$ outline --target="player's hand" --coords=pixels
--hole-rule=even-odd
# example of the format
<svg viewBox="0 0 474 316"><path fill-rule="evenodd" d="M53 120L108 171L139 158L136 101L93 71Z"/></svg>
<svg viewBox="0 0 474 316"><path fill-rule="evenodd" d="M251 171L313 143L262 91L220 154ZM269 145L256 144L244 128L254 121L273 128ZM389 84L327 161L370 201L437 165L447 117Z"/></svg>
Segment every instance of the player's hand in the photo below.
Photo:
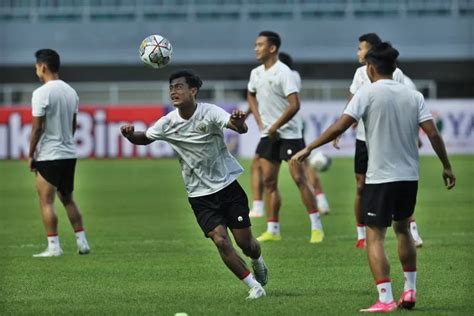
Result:
<svg viewBox="0 0 474 316"><path fill-rule="evenodd" d="M134 126L132 125L123 125L125 126L121 126L120 130L121 130L122 135L127 138L132 136L134 133Z"/></svg>
<svg viewBox="0 0 474 316"><path fill-rule="evenodd" d="M231 115L231 119L235 126L242 126L246 119L246 114L244 111L238 110L234 110Z"/></svg>
<svg viewBox="0 0 474 316"><path fill-rule="evenodd" d="M339 150L340 149L339 144L338 146L341 136L339 136L333 140L332 143L333 147Z"/></svg>
<svg viewBox="0 0 474 316"><path fill-rule="evenodd" d="M303 163L304 160L309 156L311 152L309 151L307 147L305 147L305 148L296 153L291 159L290 163L294 164L295 163Z"/></svg>
<svg viewBox="0 0 474 316"><path fill-rule="evenodd" d="M268 130L268 136L271 140L275 141L279 140L280 137L279 136L277 129L273 126L271 126Z"/></svg>
<svg viewBox="0 0 474 316"><path fill-rule="evenodd" d="M30 157L28 159L28 165L31 172L35 172L37 171L34 165L35 165L35 159Z"/></svg>
<svg viewBox="0 0 474 316"><path fill-rule="evenodd" d="M448 190L452 189L455 185L456 182L456 178L451 169L452 168L446 168L443 170L443 174L442 174L445 185Z"/></svg>

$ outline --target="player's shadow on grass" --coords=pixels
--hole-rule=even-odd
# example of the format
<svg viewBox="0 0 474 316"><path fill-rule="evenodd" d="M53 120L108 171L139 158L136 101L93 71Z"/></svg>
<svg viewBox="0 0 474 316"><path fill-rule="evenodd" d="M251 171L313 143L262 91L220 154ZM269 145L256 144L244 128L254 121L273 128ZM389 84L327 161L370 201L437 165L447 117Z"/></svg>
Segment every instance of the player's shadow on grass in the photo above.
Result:
<svg viewBox="0 0 474 316"><path fill-rule="evenodd" d="M323 297L332 296L337 297L341 295L343 296L346 295L354 296L355 295L363 295L360 290L340 289L336 291L334 289L318 288L316 287L313 289L308 288L302 291L301 289L280 289L282 288L276 289L267 289L267 295L274 297L313 297L318 296Z"/></svg>

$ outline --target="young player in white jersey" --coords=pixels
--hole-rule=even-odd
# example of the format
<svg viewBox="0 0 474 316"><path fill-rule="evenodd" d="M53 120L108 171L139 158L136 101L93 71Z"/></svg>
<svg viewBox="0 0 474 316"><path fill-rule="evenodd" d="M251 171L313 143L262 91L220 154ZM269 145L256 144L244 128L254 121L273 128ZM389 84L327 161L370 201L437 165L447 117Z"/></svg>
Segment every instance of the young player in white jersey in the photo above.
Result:
<svg viewBox="0 0 474 316"><path fill-rule="evenodd" d="M265 214L263 196L264 191L262 170L259 164L260 157L257 153L252 160L251 171L252 171L251 180L251 184L253 200L252 207L250 213L250 217L263 217ZM305 163L305 170L306 176L312 188L317 201L317 207L322 214L328 214L330 210L329 204L323 190L322 184L318 174L309 164ZM292 71L298 90L301 90L301 77L298 71L294 69L293 60L289 54L280 51L279 56L279 60L289 67Z"/></svg>
<svg viewBox="0 0 474 316"><path fill-rule="evenodd" d="M288 161L294 154L305 146L302 133L302 120L295 116L299 110L300 104L298 95L299 90L291 69L278 59L278 52L281 42L279 34L269 31L263 31L258 35L255 45L256 58L263 64L252 70L248 86L247 101L261 131L261 138L256 151L259 156L259 163L262 170L265 193L265 203L267 210L267 230L256 239L260 241L281 241L279 214L281 204L281 197L278 188L278 176L282 160ZM303 165L290 167L290 173L300 192L302 200L309 215L311 226L311 243L321 243L324 237L321 221L315 198L306 177Z"/></svg>
<svg viewBox="0 0 474 316"><path fill-rule="evenodd" d="M356 150L354 160L354 168L356 179L356 195L354 205L354 209L357 226L357 237L356 248L363 249L365 246L365 226L361 223L360 206L360 201L361 193L365 183L368 155L365 140L365 134L363 121L359 121L357 125L356 144ZM365 64L365 56L372 46L379 44L382 42L378 35L374 33L368 33L359 37L358 58L360 64ZM371 83L367 73L367 66L365 65L358 68L355 73L352 83L350 87L351 99L361 87ZM401 83L415 90L416 88L412 81L397 67L393 73L393 80ZM415 243L418 247L422 246L423 242L418 232L414 217L410 222L411 230ZM337 148L337 138L333 144Z"/></svg>
<svg viewBox="0 0 474 316"><path fill-rule="evenodd" d="M250 288L248 299L256 299L265 295L263 287L267 282L268 272L262 257L259 243L252 235L247 196L237 181L238 176L243 172L243 168L229 152L224 141L223 129L228 128L240 133L246 133L245 114L241 111L234 111L231 115L216 105L196 102L196 97L202 84L200 77L189 71L179 71L169 76L171 102L176 109L160 119L146 131L136 132L132 124L121 127L122 134L133 144L146 145L156 140L163 140L169 143L178 156L189 201L199 224L206 237L211 238L218 250L222 259L228 268ZM234 248L228 233L229 228L232 233L235 241L245 254L251 258L255 278Z"/></svg>
<svg viewBox="0 0 474 316"><path fill-rule="evenodd" d="M456 180L451 168L443 140L434 123L431 115L424 103L423 95L393 80L398 52L388 43L382 43L371 48L366 57L368 75L373 84L365 86L358 91L349 103L342 116L307 147L293 157L291 162L296 164L304 160L315 149L335 139L353 124L362 120L365 125L368 154L368 164L366 184L362 192L361 210L362 222L367 226L367 251L369 264L379 295L377 303L361 312L390 312L398 309L393 297L390 276L390 266L385 252L384 241L387 228L393 224L398 243L398 253L405 277L404 289L398 303L398 308L412 309L416 302L416 250L410 230L409 220L415 209L419 175L418 132L420 126L428 137L432 146L443 165L442 175L447 189L453 188Z"/></svg>
<svg viewBox="0 0 474 316"><path fill-rule="evenodd" d="M36 186L42 212L42 217L47 236L48 246L46 250L33 257L55 257L63 254L58 237L58 221L54 205L55 195L57 194L66 210L70 221L76 235L76 242L79 254L88 254L90 250L84 231L81 214L77 205L73 198L74 180L76 158L74 136L79 99L75 90L59 78L60 58L56 51L49 49L41 49L36 52L36 74L43 85L32 93L32 127L29 151L29 167L36 175Z"/></svg>

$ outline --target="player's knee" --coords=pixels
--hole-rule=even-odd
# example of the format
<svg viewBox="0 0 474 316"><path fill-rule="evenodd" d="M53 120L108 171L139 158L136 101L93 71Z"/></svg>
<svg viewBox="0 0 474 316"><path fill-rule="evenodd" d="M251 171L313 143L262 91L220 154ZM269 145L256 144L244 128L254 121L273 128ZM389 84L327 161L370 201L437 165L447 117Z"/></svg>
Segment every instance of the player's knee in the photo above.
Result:
<svg viewBox="0 0 474 316"><path fill-rule="evenodd" d="M232 248L229 238L227 236L219 235L221 234L217 234L212 237L212 238L216 246L219 250L220 252L225 253L229 252Z"/></svg>
<svg viewBox="0 0 474 316"><path fill-rule="evenodd" d="M63 205L67 205L72 203L73 199L72 201L72 194L64 194L58 193L59 198Z"/></svg>
<svg viewBox="0 0 474 316"><path fill-rule="evenodd" d="M266 190L272 192L276 190L277 188L277 180L274 178L265 178L263 182L264 186Z"/></svg>

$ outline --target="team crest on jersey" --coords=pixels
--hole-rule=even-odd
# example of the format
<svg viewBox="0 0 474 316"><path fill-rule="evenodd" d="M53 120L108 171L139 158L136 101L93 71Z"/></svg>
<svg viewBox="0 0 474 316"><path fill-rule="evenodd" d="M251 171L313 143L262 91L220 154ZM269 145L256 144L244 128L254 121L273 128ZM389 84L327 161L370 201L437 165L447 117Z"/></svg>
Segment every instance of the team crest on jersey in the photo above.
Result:
<svg viewBox="0 0 474 316"><path fill-rule="evenodd" d="M201 123L197 126L197 130L202 133L207 133L208 131L208 126L206 125L207 124Z"/></svg>

